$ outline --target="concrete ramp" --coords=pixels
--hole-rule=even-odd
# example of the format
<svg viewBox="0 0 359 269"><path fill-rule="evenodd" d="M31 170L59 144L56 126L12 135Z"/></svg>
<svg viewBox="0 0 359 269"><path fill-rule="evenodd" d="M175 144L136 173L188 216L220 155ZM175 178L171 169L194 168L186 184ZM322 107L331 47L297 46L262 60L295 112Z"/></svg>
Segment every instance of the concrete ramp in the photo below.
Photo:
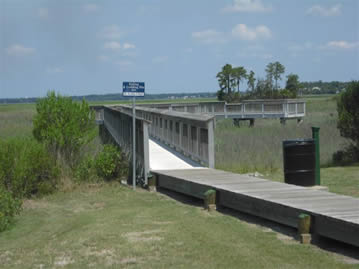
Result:
<svg viewBox="0 0 359 269"><path fill-rule="evenodd" d="M149 150L150 170L169 170L192 169L196 168L203 169L207 169L204 167L190 159L185 157L174 150L170 147L152 139L149 139Z"/></svg>

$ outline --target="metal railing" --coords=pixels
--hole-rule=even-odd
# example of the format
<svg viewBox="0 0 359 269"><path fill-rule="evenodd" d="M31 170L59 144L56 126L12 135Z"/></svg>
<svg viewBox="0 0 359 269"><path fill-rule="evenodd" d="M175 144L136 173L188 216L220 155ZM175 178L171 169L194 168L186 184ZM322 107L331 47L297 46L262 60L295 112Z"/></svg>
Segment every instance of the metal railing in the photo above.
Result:
<svg viewBox="0 0 359 269"><path fill-rule="evenodd" d="M149 130L149 136L161 142L187 157L201 164L214 169L214 116L203 114L199 115L183 112L161 109L144 107L136 108L136 114L145 119L150 121ZM131 110L131 106L118 106L117 108L128 112Z"/></svg>
<svg viewBox="0 0 359 269"><path fill-rule="evenodd" d="M249 100L238 103L214 102L184 103L173 103L143 104L139 106L153 108L164 110L168 110L180 112L185 112L201 114L204 113L213 115L219 118L241 118L245 119L262 118L282 118L286 119L291 118L301 118L305 116L306 110L306 104L304 100L298 99L277 99L273 100Z"/></svg>
<svg viewBox="0 0 359 269"><path fill-rule="evenodd" d="M92 106L96 113L96 120L99 124L103 124L112 137L118 145L128 157L130 160L132 157L132 113L120 110L115 107L105 106ZM148 131L150 122L147 120L140 117L136 116L136 174L142 177L147 185L147 176L149 172L149 133Z"/></svg>

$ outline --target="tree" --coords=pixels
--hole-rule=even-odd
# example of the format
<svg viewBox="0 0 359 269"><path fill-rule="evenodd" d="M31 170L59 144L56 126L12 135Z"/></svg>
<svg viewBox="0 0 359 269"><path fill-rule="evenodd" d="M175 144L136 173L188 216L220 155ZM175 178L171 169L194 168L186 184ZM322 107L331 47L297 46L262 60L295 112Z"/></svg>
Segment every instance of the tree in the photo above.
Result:
<svg viewBox="0 0 359 269"><path fill-rule="evenodd" d="M359 91L359 81L352 81L344 92L341 93L337 102L338 118L338 129L340 130L340 134L344 137L351 139L355 148L358 153L359 151Z"/></svg>
<svg viewBox="0 0 359 269"><path fill-rule="evenodd" d="M270 85L270 89L271 88L273 87L273 83L274 69L274 63L269 63L266 67L266 69L265 70L267 75L266 76L267 84Z"/></svg>
<svg viewBox="0 0 359 269"><path fill-rule="evenodd" d="M241 80L247 77L247 73L245 68L241 66L232 69L232 75L235 80L235 84L237 87L237 91L239 94L239 88Z"/></svg>
<svg viewBox="0 0 359 269"><path fill-rule="evenodd" d="M271 93L271 86L268 80L263 79L259 78L258 77L257 82L253 95L256 98L266 98L270 97Z"/></svg>
<svg viewBox="0 0 359 269"><path fill-rule="evenodd" d="M291 73L287 77L286 86L286 90L287 90L291 93L292 97L296 98L300 87L301 86L299 80L299 76Z"/></svg>
<svg viewBox="0 0 359 269"><path fill-rule="evenodd" d="M249 89L253 92L254 92L255 86L255 82L256 80L254 76L256 74L252 71L251 70L247 78L248 79L247 84Z"/></svg>
<svg viewBox="0 0 359 269"><path fill-rule="evenodd" d="M275 81L275 89L278 89L278 80L281 80L281 75L284 74L285 70L285 68L282 64L277 61L273 65L273 77Z"/></svg>
<svg viewBox="0 0 359 269"><path fill-rule="evenodd" d="M235 79L233 77L233 70L232 65L228 64L227 64L222 67L222 71L218 72L216 77L217 77L219 83L220 89L220 94L217 93L217 95L223 96L224 91L225 93L226 91L227 95L231 95L232 89L235 83Z"/></svg>
<svg viewBox="0 0 359 269"><path fill-rule="evenodd" d="M33 123L33 134L36 139L46 145L49 151L53 153L56 158L60 157L64 157L67 162L71 165L75 163L77 159L76 158L82 146L85 145L95 137L96 133L94 114L84 99L81 103L75 102L69 97L64 97L60 95L56 95L54 91L50 91L45 98L40 99L36 105L36 109L37 113L34 118Z"/></svg>

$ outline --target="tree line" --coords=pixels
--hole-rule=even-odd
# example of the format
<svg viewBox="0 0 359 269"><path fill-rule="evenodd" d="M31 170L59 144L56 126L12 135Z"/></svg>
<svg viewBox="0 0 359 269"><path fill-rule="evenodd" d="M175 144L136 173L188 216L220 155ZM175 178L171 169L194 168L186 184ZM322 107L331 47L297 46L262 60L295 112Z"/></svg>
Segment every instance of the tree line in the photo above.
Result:
<svg viewBox="0 0 359 269"><path fill-rule="evenodd" d="M217 73L217 77L220 89L217 92L217 97L219 101L236 102L247 99L267 99L290 98L296 98L301 87L301 83L299 81L299 76L292 73L286 76L286 84L284 89L280 89L278 82L280 82L285 71L285 68L279 61L268 63L265 70L266 74L266 79L255 78L255 74L252 70L248 72L243 66L233 67L230 63L223 66L221 71ZM247 83L247 90L243 93L239 91L240 85L246 81Z"/></svg>

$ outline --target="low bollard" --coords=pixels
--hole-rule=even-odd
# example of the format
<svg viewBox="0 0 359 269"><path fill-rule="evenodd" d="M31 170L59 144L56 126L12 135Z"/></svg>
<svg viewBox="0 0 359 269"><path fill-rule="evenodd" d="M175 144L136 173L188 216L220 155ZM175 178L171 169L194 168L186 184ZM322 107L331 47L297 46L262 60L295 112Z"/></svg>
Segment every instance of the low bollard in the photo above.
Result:
<svg viewBox="0 0 359 269"><path fill-rule="evenodd" d="M155 175L149 174L147 178L148 178L148 189L151 193L151 191L156 191L157 181L157 175Z"/></svg>
<svg viewBox="0 0 359 269"><path fill-rule="evenodd" d="M298 220L298 233L299 239L302 244L310 244L311 242L311 236L310 232L311 226L311 216L303 213L299 215Z"/></svg>
<svg viewBox="0 0 359 269"><path fill-rule="evenodd" d="M212 189L210 189L204 193L204 208L208 210L208 211L212 211L216 210L216 191Z"/></svg>

